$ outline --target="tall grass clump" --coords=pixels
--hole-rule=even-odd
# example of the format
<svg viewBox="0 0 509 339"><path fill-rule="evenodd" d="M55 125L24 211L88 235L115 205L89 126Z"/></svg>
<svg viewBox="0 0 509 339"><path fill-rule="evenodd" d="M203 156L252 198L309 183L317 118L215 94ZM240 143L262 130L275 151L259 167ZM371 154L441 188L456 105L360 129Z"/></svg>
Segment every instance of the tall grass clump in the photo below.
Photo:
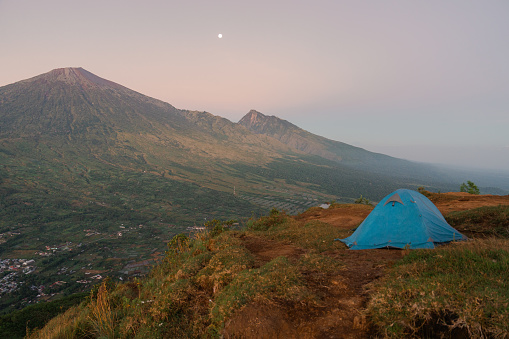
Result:
<svg viewBox="0 0 509 339"><path fill-rule="evenodd" d="M255 231L266 231L281 225L287 222L289 218L286 213L275 208L273 208L270 212L268 216L263 216L257 220L250 220L248 223L248 229Z"/></svg>
<svg viewBox="0 0 509 339"><path fill-rule="evenodd" d="M455 228L471 237L485 237L492 236L504 238L509 238L509 206L486 206L465 211L451 212L445 217L448 223Z"/></svg>
<svg viewBox="0 0 509 339"><path fill-rule="evenodd" d="M89 319L95 332L97 333L99 337L116 338L115 329L115 316L113 312L110 304L110 300L109 293L107 287L107 283L105 280L99 287L96 298L90 302L89 308L90 312Z"/></svg>
<svg viewBox="0 0 509 339"><path fill-rule="evenodd" d="M408 336L425 337L455 336L466 337L507 337L509 330L509 240L491 238L463 243L455 243L433 250L416 250L411 252L395 265L391 272L372 287L372 293L367 310L375 326L386 336L395 338Z"/></svg>

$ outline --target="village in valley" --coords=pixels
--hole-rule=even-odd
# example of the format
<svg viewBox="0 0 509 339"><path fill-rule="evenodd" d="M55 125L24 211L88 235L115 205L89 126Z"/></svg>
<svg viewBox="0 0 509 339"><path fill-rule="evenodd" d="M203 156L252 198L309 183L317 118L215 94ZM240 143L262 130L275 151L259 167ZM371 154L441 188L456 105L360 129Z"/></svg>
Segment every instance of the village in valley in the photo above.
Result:
<svg viewBox="0 0 509 339"><path fill-rule="evenodd" d="M114 281L124 281L147 274L153 265L160 261L165 254L167 243L174 235L181 233L186 234L203 231L203 224L180 226L161 218L147 222L134 222L127 219L113 223L96 223L67 225L58 232L49 232L38 226L27 224L18 224L4 228L4 233L0 234L0 243L5 250L1 253L0 280L0 310L9 311L43 301L51 301L70 294L85 291L108 278ZM264 196L241 193L235 196L240 200L247 200L263 206L268 209L274 207L295 215L329 197L291 191L274 186L264 186ZM213 214L204 219L204 223L214 219Z"/></svg>
<svg viewBox="0 0 509 339"><path fill-rule="evenodd" d="M66 295L82 291L88 291L91 287L107 278L121 281L145 275L150 269L165 253L166 243L173 233L166 234L149 226L120 224L117 229L106 232L91 228L84 229L73 238L81 241L66 241L58 244L14 246L14 250L3 253L0 259L0 294L2 307L6 309L17 308L43 301L48 301ZM0 234L0 240L4 243L14 240L24 232L24 227ZM166 232L172 228L181 229L173 225L165 225ZM125 246L126 241L132 245Z"/></svg>

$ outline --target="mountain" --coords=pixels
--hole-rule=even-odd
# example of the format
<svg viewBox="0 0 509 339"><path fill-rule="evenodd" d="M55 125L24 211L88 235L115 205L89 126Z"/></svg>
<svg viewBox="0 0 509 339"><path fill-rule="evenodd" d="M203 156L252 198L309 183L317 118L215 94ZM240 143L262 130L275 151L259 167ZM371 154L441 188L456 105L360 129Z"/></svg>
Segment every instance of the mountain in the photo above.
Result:
<svg viewBox="0 0 509 339"><path fill-rule="evenodd" d="M167 240L177 233L189 232L189 227L200 226L206 221L214 219L238 219L264 213L268 207L253 203L249 193L259 187L242 189L240 183L244 181L228 163L263 164L289 150L287 146L268 137L260 137L229 121L207 113L179 110L169 104L143 95L79 68L63 68L0 88L0 254L4 257L35 260L37 275L19 273L0 283L0 311L38 300L44 287L52 286L51 293L71 293L90 286L93 282L87 274L92 272L119 277L143 274L165 250ZM301 197L292 206L302 209L308 201ZM235 189L247 199L232 194ZM58 280L65 283L51 285ZM29 286L44 286L37 289ZM256 181L260 187L264 182Z"/></svg>
<svg viewBox="0 0 509 339"><path fill-rule="evenodd" d="M353 146L340 142L331 140L318 136L306 131L287 121L274 116L267 116L255 110L252 110L242 118L238 123L257 134L270 136L288 145L305 153L319 156L333 161L349 163L357 163L369 153L372 156L376 156L375 154Z"/></svg>
<svg viewBox="0 0 509 339"><path fill-rule="evenodd" d="M77 135L89 132L95 128L102 130L103 134L111 133L114 126L118 129L130 131L135 129L141 131L154 128L146 118L154 118L170 126L185 128L185 119L176 114L177 110L173 106L144 96L115 83L96 76L81 68L62 68L36 77L3 87L1 92L2 96L1 102L0 133L4 134L29 135Z"/></svg>
<svg viewBox="0 0 509 339"><path fill-rule="evenodd" d="M3 148L15 154L18 161L24 154L32 158L49 151L70 160L65 164L71 168L88 168L93 164L108 165L116 168L168 174L175 180L201 180L200 185L232 191L235 182L226 182L213 172L222 171L215 162L243 162L255 164L267 163L273 158L290 151L289 147L271 138L256 136L226 119L214 116L208 113L179 110L169 104L143 95L107 80L98 77L80 68L64 68L0 88L0 134ZM45 154L40 161L53 158L55 154ZM19 148L26 143L25 153Z"/></svg>
<svg viewBox="0 0 509 339"><path fill-rule="evenodd" d="M146 139L148 134L155 137L145 141L164 148L171 147L178 153L200 153L200 156L219 158L247 158L245 154L252 144L261 144L263 152L259 149L253 151L263 154L265 158L273 153L272 140L267 142L267 138L251 138L226 119L215 117L210 114L180 110L167 103L145 96L122 86L96 76L81 68L63 68L1 88L0 117L0 135L12 137L25 137L50 139L62 141L64 136L70 143L79 139L89 144L114 144L125 149L125 143L129 138ZM281 145L277 145L276 152L289 149ZM221 147L213 147L219 143Z"/></svg>
<svg viewBox="0 0 509 339"><path fill-rule="evenodd" d="M333 188L328 181L322 182L311 180L313 185L326 186L324 191L320 187L299 184L298 190L315 194L322 193L322 197L346 196L352 199L358 194L353 190L372 191L373 181L377 182L378 190L390 190L397 184L391 179L380 178L380 173L367 173L361 168L351 169L331 160L345 159L349 164L359 161L349 154L361 150L351 146L316 136L302 130L297 131L314 143L311 147L299 147L286 139L252 132L243 126L209 113L176 109L172 105L143 95L108 80L103 79L81 68L63 68L0 88L0 138L4 156L15 154L9 161L19 162L26 156L29 163L35 160L49 164L63 166L72 178L79 176L89 181L89 173L105 166L109 169L157 174L181 182L191 182L200 186L231 193L235 187L237 192L259 195L266 194L264 187L269 184L279 190L287 188L281 180L304 183L309 180L294 172L295 167L311 166L308 171L319 165L319 171L334 172L331 177L337 182L339 173L350 182L341 184L348 189ZM342 159L324 146L324 140L338 147L332 151L343 154ZM386 193L376 192L375 197ZM279 179L279 184L272 179Z"/></svg>
<svg viewBox="0 0 509 339"><path fill-rule="evenodd" d="M397 188L416 188L420 186L444 191L459 188L459 182L442 180L442 176L416 175L420 165L374 153L314 135L280 119L251 111L239 124L206 112L184 110L141 94L79 68L62 68L0 88L0 253L2 257L35 259L38 275L19 275L21 285L12 280L13 292L1 298L0 310L38 299L49 281L52 293L71 293L91 285L91 273L121 277L142 274L165 251L167 239L215 219L236 219L242 224L251 216L260 215L275 207L293 214L326 201L352 202L361 195L375 201Z"/></svg>
<svg viewBox="0 0 509 339"><path fill-rule="evenodd" d="M148 97L111 81L99 77L81 68L62 68L0 88L0 159L4 165L0 169L4 192L47 192L64 191L80 202L101 202L104 198L101 190L116 182L125 192L114 191L128 207L133 198L133 186L125 186L124 181L160 181L175 188L183 185L189 189L178 189L179 192L192 192L197 189L211 190L199 197L225 194L235 201L212 207L211 211L223 210L223 215L239 215L238 210L276 207L296 212L318 201L340 199L352 201L362 194L376 200L398 187L416 188L422 186L436 190L451 190L460 186L456 178L448 178L444 171L431 166L394 158L315 135L277 117L269 117L253 110L236 123L210 113L178 109L167 103ZM212 211L192 218L187 212L189 207L166 195L166 214L174 222L192 223L213 216ZM145 195L160 190L144 184ZM151 209L158 209L158 202L151 199ZM197 195L182 193L195 200Z"/></svg>
<svg viewBox="0 0 509 339"><path fill-rule="evenodd" d="M297 149L305 153L319 156L347 166L361 170L374 172L378 174L384 174L401 178L416 179L431 181L435 178L440 177L439 170L430 165L416 163L373 152L341 142L328 139L308 132L287 121L274 116L267 116L254 110L252 110L239 121L240 125L244 126L253 132L257 134L270 136L293 148Z"/></svg>
<svg viewBox="0 0 509 339"><path fill-rule="evenodd" d="M444 166L413 162L373 152L344 143L328 139L311 133L287 121L274 116L267 116L255 110L251 110L238 123L256 134L270 136L293 148L305 153L319 156L354 169L380 174L393 178L408 186L417 181L426 186L441 189L437 186L447 182L452 183L461 180L474 180L482 185L484 194L507 194L509 189L509 175L503 173L461 168L452 168ZM458 189L455 187L448 187L452 190Z"/></svg>

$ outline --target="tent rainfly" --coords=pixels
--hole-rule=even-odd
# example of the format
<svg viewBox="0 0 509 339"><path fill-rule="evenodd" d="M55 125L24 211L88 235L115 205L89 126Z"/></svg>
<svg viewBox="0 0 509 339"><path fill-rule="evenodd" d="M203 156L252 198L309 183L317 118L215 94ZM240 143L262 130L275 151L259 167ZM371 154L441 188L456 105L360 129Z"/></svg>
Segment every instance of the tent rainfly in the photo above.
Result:
<svg viewBox="0 0 509 339"><path fill-rule="evenodd" d="M338 239L354 250L381 248L387 247L416 249L429 248L435 248L435 244L459 240L466 240L467 238L449 225L435 205L426 197L418 192L406 189L400 189L383 198L351 236L344 239Z"/></svg>

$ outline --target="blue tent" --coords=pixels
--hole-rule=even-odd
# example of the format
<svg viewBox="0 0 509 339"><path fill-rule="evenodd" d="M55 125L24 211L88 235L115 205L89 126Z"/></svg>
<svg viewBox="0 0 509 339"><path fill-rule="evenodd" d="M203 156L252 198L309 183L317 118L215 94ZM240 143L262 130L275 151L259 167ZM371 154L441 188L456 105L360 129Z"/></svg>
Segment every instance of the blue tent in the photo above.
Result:
<svg viewBox="0 0 509 339"><path fill-rule="evenodd" d="M357 250L389 247L418 249L425 248L434 248L436 243L447 242L458 240L466 240L467 238L449 225L435 205L423 195L415 191L404 189L400 189L383 198L368 216L350 237L343 239L336 239L343 242L351 249Z"/></svg>

